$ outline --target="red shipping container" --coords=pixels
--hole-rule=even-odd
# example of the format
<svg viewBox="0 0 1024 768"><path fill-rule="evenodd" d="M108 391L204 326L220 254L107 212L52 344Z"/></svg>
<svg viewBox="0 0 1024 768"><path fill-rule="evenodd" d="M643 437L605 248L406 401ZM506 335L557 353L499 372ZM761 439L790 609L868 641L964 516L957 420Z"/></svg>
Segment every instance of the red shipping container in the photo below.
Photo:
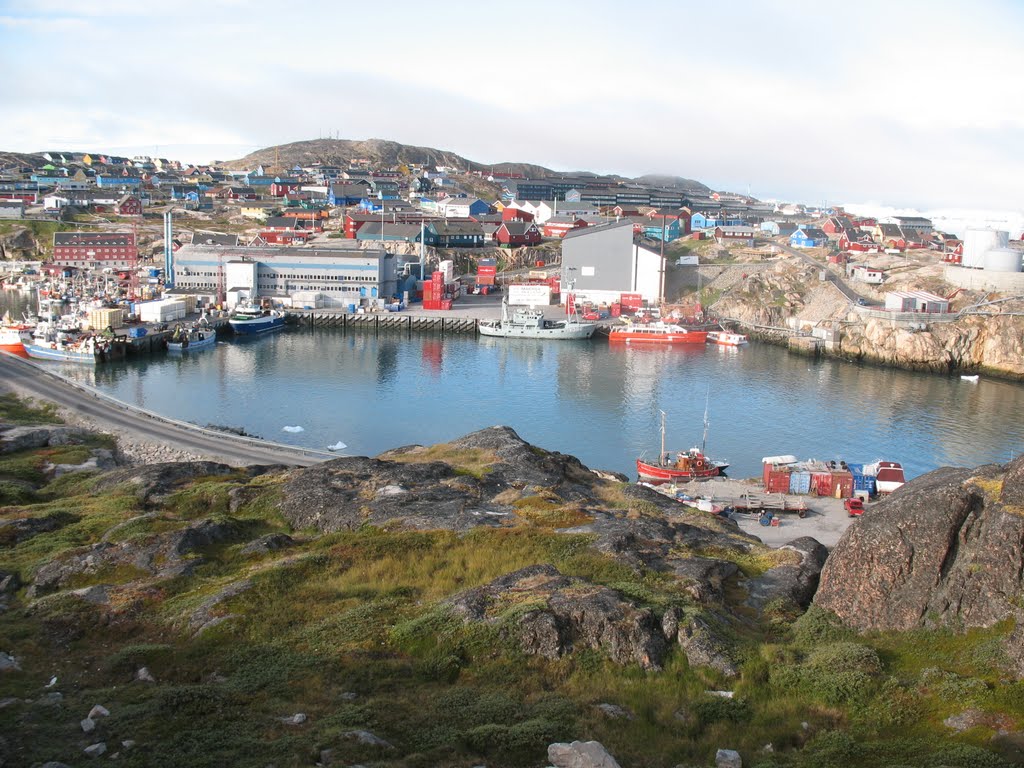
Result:
<svg viewBox="0 0 1024 768"><path fill-rule="evenodd" d="M452 300L442 300L439 302L441 310L451 310L452 306Z"/></svg>
<svg viewBox="0 0 1024 768"><path fill-rule="evenodd" d="M820 496L831 496L833 492L833 477L831 473L812 473L811 478L810 491Z"/></svg>
<svg viewBox="0 0 1024 768"><path fill-rule="evenodd" d="M788 493L789 489L790 473L788 469L781 469L772 464L763 463L763 471L762 482L766 492L773 493Z"/></svg>
<svg viewBox="0 0 1024 768"><path fill-rule="evenodd" d="M618 303L612 303L610 309L611 317L619 317L621 314L621 305Z"/></svg>
<svg viewBox="0 0 1024 768"><path fill-rule="evenodd" d="M765 487L766 492L771 493L788 493L790 485L790 474L789 470L772 469L769 474L768 481Z"/></svg>
<svg viewBox="0 0 1024 768"><path fill-rule="evenodd" d="M495 278L492 276L486 276L478 274L476 278L476 283L479 285L484 285L489 286L495 284Z"/></svg>
<svg viewBox="0 0 1024 768"><path fill-rule="evenodd" d="M622 308L637 310L643 307L643 299L641 294L637 293L622 293L620 299Z"/></svg>
<svg viewBox="0 0 1024 768"><path fill-rule="evenodd" d="M438 300L433 300L425 299L423 302L423 310L439 310L441 307L441 302Z"/></svg>
<svg viewBox="0 0 1024 768"><path fill-rule="evenodd" d="M846 471L844 472L833 472L833 490L831 495L837 498L852 498L854 490L854 480L851 472Z"/></svg>
<svg viewBox="0 0 1024 768"><path fill-rule="evenodd" d="M540 259L539 259L535 261L535 266L538 267L544 267L545 265L545 261Z"/></svg>
<svg viewBox="0 0 1024 768"><path fill-rule="evenodd" d="M489 277L494 278L496 275L496 266L478 266L477 273L478 278L483 277Z"/></svg>

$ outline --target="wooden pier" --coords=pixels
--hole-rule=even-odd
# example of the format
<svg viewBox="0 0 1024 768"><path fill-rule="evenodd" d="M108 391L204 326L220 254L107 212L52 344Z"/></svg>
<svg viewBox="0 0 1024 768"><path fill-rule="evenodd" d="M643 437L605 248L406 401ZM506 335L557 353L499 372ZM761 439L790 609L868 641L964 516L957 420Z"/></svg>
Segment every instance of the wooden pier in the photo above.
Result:
<svg viewBox="0 0 1024 768"><path fill-rule="evenodd" d="M468 334L477 335L479 319L469 317L457 317L434 313L425 314L404 312L399 313L381 312L360 314L356 313L308 310L294 313L300 325L312 327L332 327L360 331L421 332L447 334Z"/></svg>

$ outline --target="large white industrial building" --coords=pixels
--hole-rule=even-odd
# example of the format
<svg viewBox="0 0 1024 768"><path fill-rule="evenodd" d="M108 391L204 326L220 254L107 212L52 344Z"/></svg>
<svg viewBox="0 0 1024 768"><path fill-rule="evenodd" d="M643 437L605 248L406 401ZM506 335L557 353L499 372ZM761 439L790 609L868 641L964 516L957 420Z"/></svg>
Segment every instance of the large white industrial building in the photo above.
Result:
<svg viewBox="0 0 1024 768"><path fill-rule="evenodd" d="M187 245L174 253L173 270L174 293L192 293L231 306L256 298L269 298L285 306L337 308L379 306L396 293L396 257L382 249L343 248L243 247L204 245Z"/></svg>
<svg viewBox="0 0 1024 768"><path fill-rule="evenodd" d="M655 303L662 299L664 291L664 260L660 253L635 242L632 221L615 223L579 229L566 235L562 243L562 295L565 296L571 284L577 297L597 303L617 303L623 293L639 293L647 301Z"/></svg>

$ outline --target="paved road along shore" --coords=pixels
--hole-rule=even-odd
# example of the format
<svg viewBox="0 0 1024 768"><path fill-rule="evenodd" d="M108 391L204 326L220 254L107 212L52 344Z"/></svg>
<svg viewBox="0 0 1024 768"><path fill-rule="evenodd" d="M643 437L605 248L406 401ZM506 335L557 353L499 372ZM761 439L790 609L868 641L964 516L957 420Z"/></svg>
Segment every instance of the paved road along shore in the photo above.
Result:
<svg viewBox="0 0 1024 768"><path fill-rule="evenodd" d="M123 403L95 390L73 383L38 364L0 352L0 389L8 389L18 394L50 402L96 424L102 430L234 465L265 464L282 464L296 466L308 466L333 458L333 454L232 435L169 419Z"/></svg>

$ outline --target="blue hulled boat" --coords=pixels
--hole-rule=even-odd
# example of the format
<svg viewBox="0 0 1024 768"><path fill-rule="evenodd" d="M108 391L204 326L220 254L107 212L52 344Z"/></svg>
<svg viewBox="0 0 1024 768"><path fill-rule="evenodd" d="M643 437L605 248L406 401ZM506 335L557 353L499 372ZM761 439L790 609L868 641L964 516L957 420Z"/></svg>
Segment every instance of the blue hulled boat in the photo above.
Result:
<svg viewBox="0 0 1024 768"><path fill-rule="evenodd" d="M255 335L277 330L284 327L285 315L282 311L265 309L252 305L239 305L233 312L229 318L229 323L234 332L241 335Z"/></svg>

